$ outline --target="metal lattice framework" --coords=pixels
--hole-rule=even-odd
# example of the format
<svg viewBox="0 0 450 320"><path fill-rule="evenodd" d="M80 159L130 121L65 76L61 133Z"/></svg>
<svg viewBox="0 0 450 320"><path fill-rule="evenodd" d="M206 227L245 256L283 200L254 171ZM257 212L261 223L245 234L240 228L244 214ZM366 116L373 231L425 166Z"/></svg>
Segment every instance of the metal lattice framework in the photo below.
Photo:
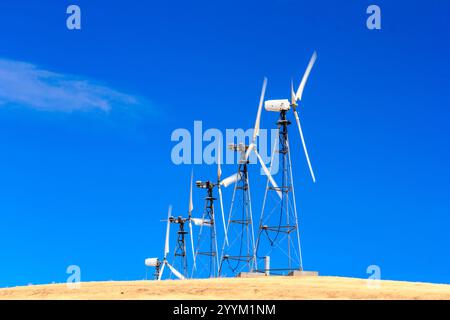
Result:
<svg viewBox="0 0 450 320"><path fill-rule="evenodd" d="M174 258L172 264L178 270L180 270L182 274L186 277L188 276L188 265L186 249L186 236L188 233L184 228L185 224L189 219L180 216L176 218L172 218L170 222L174 224L178 224L177 236L177 240L176 245L174 252Z"/></svg>
<svg viewBox="0 0 450 320"><path fill-rule="evenodd" d="M217 269L219 264L217 248L217 244L216 227L214 211L214 202L216 199L213 195L214 187L218 186L210 181L204 182L197 182L197 187L206 189L205 206L202 217L199 223L200 227L196 248L195 257L198 267L198 273L201 274L201 272L206 270L209 277L217 277ZM208 261L206 262L201 260L203 255Z"/></svg>
<svg viewBox="0 0 450 320"><path fill-rule="evenodd" d="M233 193L227 224L227 234L230 241L228 245L224 242L222 250L220 266L219 271L219 275L237 275L243 271L253 271L256 266L255 245L252 214L248 168L249 161L244 157L248 147L240 143L239 145L230 145L230 149L240 154L237 176Z"/></svg>
<svg viewBox="0 0 450 320"><path fill-rule="evenodd" d="M277 251L286 257L287 263L280 263L270 270L263 270L273 272L280 272L280 273L303 269L298 221L295 199L295 194L292 176L292 170L288 137L288 126L292 123L286 117L286 111L280 112L280 118L277 123L278 127L278 134L275 142L278 146L273 155L278 154L280 163L280 170L279 175L281 179L281 184L274 186L270 184L268 179L261 215L257 239L257 250L258 258L261 259ZM262 247L266 248L265 253L261 255ZM277 262L282 262L281 258L277 257ZM270 170L272 174L272 165Z"/></svg>
<svg viewBox="0 0 450 320"><path fill-rule="evenodd" d="M257 240L257 258L264 258L272 254L284 255L287 259L287 263L283 263L281 258L269 259L281 264L265 272L290 272L303 269L303 264L301 251L297 209L294 185L288 132L288 128L291 123L287 118L287 111L292 110L296 123L309 169L313 182L315 182L315 177L309 157L297 109L300 101L308 78L317 57L316 51L314 52L308 64L296 93L291 81L291 100L286 99L265 101L265 110L279 113L278 127L276 143L277 149L273 153L269 172L265 171L268 178L261 214ZM272 176L275 154L278 154L281 165L279 186ZM262 256L259 251L269 248ZM265 248L263 243L265 239L268 244ZM273 205L268 204L272 201Z"/></svg>
<svg viewBox="0 0 450 320"><path fill-rule="evenodd" d="M208 277L215 277L225 273L225 266L234 276L243 271L256 271L269 273L282 273L303 270L303 265L297 209L293 177L288 128L291 123L287 118L287 111L292 110L294 115L309 169L314 183L315 177L306 146L297 109L299 100L301 101L304 88L317 56L314 51L296 93L291 83L291 99L273 100L264 101L267 79L264 78L252 140L249 145L232 145L232 149L241 153L237 173L221 181L220 148L217 154L217 181L196 182L197 187L207 190L202 218L192 218L193 203L192 198L192 187L193 177L191 173L191 183L188 218L171 218L171 207L169 207L164 252L164 258L161 262L155 258L148 259L148 265L156 267L156 273L160 281L166 264L173 275L180 279L185 279L188 271L185 237L190 233L193 259L192 278L196 272L202 278L204 270ZM248 168L249 156L254 153L267 179L256 242L254 236ZM269 170L258 151L257 139L259 135L261 114L263 103L266 110L279 113L277 136L273 150L270 168ZM173 264L178 259L181 273L168 263L170 224L179 223L178 235ZM219 263L217 240L217 233L214 204L219 198L224 230L224 241ZM225 221L221 188L233 184L235 185L227 223ZM200 227L195 251L193 241L192 223ZM279 174L272 172L274 167L274 158L277 153L281 165ZM285 255L286 259L280 259L277 255L274 260L269 257L274 252ZM258 259L264 259L266 263L264 268L258 268ZM198 267L196 261L198 257L204 259ZM276 267L269 266L269 261L276 261ZM184 231L186 221L189 225L189 232ZM216 188L218 193L218 199L213 195ZM230 244L228 234L232 235ZM279 185L272 174L276 175Z"/></svg>

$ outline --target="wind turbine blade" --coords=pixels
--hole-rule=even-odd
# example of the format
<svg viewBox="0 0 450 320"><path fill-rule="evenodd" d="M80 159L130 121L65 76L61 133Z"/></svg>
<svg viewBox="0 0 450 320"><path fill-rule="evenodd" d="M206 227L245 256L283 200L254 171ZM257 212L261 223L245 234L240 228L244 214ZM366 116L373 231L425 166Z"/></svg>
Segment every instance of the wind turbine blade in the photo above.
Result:
<svg viewBox="0 0 450 320"><path fill-rule="evenodd" d="M207 227L211 227L211 223L209 219L192 218L191 217L192 222L197 226L202 226L202 225Z"/></svg>
<svg viewBox="0 0 450 320"><path fill-rule="evenodd" d="M317 52L316 54L315 50L310 60L302 79L296 94L295 100L297 101L301 100L303 91L305 86L311 70L315 62L317 57Z"/></svg>
<svg viewBox="0 0 450 320"><path fill-rule="evenodd" d="M231 184L236 182L238 179L240 174L236 173L222 180L220 184L226 188L227 187Z"/></svg>
<svg viewBox="0 0 450 320"><path fill-rule="evenodd" d="M258 150L254 149L255 154L256 154L261 165L264 171L272 185L275 189L281 200L282 198L282 193L279 189L278 185L277 184L271 175L270 172L264 163L260 155L257 151Z"/></svg>
<svg viewBox="0 0 450 320"><path fill-rule="evenodd" d="M167 262L166 263L167 265L174 275L181 280L183 280L186 278L172 266Z"/></svg>
<svg viewBox="0 0 450 320"><path fill-rule="evenodd" d="M262 108L264 101L265 92L267 83L267 78L265 77L263 81L262 91L261 92L257 115L253 134L253 138L252 142L253 144L256 140L257 136L259 136L260 125L260 121Z"/></svg>
<svg viewBox="0 0 450 320"><path fill-rule="evenodd" d="M166 258L166 257L169 252L169 244L170 226L170 219L172 208L172 207L170 204L168 211L167 223L166 228L166 236L165 243L164 254L164 258Z"/></svg>
<svg viewBox="0 0 450 320"><path fill-rule="evenodd" d="M217 180L219 181L217 182L220 182L221 174L222 174L221 165L221 151L220 144L218 148L217 159L218 170L217 172L218 176Z"/></svg>
<svg viewBox="0 0 450 320"><path fill-rule="evenodd" d="M304 151L309 168L313 182L315 183L315 177L314 172L311 165L308 153L301 126L299 117L297 111L294 111L294 113L297 124L301 139Z"/></svg>
<svg viewBox="0 0 450 320"><path fill-rule="evenodd" d="M291 78L291 104L294 104L296 102L294 88L293 84L293 80Z"/></svg>
<svg viewBox="0 0 450 320"><path fill-rule="evenodd" d="M223 206L223 200L222 193L220 185L219 184L218 188L220 204L222 217L223 227L224 227L225 243L228 245L227 229L225 221L225 216Z"/></svg>
<svg viewBox="0 0 450 320"><path fill-rule="evenodd" d="M191 247L193 259L193 270L197 269L196 268L196 263L194 246L193 231L192 225L192 221L190 218L189 222L190 236L191 243Z"/></svg>
<svg viewBox="0 0 450 320"><path fill-rule="evenodd" d="M189 212L189 217L191 217L193 209L193 198L192 200L193 194L193 170L191 170L191 176L190 187L189 204L189 209L188 214Z"/></svg>
<svg viewBox="0 0 450 320"><path fill-rule="evenodd" d="M250 154L253 148L254 150L255 146L255 143L252 142L248 147L246 152L244 160L247 161Z"/></svg>
<svg viewBox="0 0 450 320"><path fill-rule="evenodd" d="M165 266L165 263L167 262L164 261L161 268L158 276L158 280L161 280Z"/></svg>

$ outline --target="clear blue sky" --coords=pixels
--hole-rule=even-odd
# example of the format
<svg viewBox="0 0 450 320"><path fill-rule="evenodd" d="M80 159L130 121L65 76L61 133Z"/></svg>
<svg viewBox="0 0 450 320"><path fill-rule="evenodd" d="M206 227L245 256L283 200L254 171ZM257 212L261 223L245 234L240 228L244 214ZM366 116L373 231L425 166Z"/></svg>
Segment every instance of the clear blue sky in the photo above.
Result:
<svg viewBox="0 0 450 320"><path fill-rule="evenodd" d="M172 164L170 135L175 128L192 129L194 120L202 120L205 128L248 128L253 125L262 77L269 77L267 98L283 98L288 95L291 76L299 79L313 50L319 55L304 94L303 125L318 183L311 183L301 150L293 154L303 235L302 244L305 268L327 275L366 277L367 265L380 265L382 279L391 279L450 283L450 176L449 127L450 87L450 3L442 1L312 1L84 1L47 1L4 2L0 7L0 258L0 287L32 283L65 282L67 265L80 265L83 281L141 279L145 276L143 258L162 255L164 230L163 219L171 202L175 212L186 213L190 166ZM69 31L66 27L66 7L74 2L82 9L82 31ZM382 12L382 30L372 32L365 27L367 5L378 4ZM216 168L196 165L196 179L213 176ZM275 119L273 114L263 113L261 127L271 127ZM254 205L259 209L263 194L253 188ZM196 193L195 209L200 215L201 193ZM225 175L236 168L224 166ZM298 145L298 136L293 134L292 143Z"/></svg>

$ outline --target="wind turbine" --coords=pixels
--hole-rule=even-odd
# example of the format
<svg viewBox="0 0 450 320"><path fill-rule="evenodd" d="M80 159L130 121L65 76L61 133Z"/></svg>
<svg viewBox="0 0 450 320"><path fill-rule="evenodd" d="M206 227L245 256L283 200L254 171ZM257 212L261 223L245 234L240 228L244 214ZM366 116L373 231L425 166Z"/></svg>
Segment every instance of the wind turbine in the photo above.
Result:
<svg viewBox="0 0 450 320"><path fill-rule="evenodd" d="M193 187L193 169L191 172L190 187L189 200L188 215L187 219L181 216L169 218L170 222L178 225L177 235L178 235L177 241L177 245L174 252L174 260L172 265L176 267L179 266L183 270L182 274L187 277L188 266L187 259L186 240L186 236L189 232L190 235L191 248L191 252L193 260L192 270L196 269L195 255L194 246L193 231L192 222L197 219L192 217L193 205L192 197ZM181 257L181 264L175 264L178 257ZM185 224L187 223L189 227L189 231L190 232L185 231Z"/></svg>
<svg viewBox="0 0 450 320"><path fill-rule="evenodd" d="M181 280L186 278L179 272L168 262L167 257L169 253L169 243L170 229L171 219L174 219L171 215L172 210L172 206L169 206L167 219L166 232L165 244L164 251L164 257L162 262L161 263L162 266L159 273L158 280L161 280L162 277L164 272L165 266L167 265L171 271L177 278L181 279Z"/></svg>
<svg viewBox="0 0 450 320"><path fill-rule="evenodd" d="M245 268L250 272L257 268L254 236L249 177L248 171L249 157L252 151L255 153L262 166L265 173L271 178L269 171L260 157L256 143L259 134L261 113L268 79L264 78L251 144L247 145L242 143L237 145L233 144L228 147L234 151L239 153L240 157L237 174L229 177L231 182L235 184L227 224L227 234L233 233L231 244L223 243L219 275L224 272L224 263L226 262L229 269L236 275L243 271ZM274 185L276 186L276 182L272 179Z"/></svg>
<svg viewBox="0 0 450 320"><path fill-rule="evenodd" d="M265 101L265 109L268 111L278 112L282 115L285 115L288 110L292 108L297 125L298 129L301 139L303 148L310 172L313 182L316 181L314 172L312 168L303 133L301 125L299 116L297 110L298 106L298 102L301 101L303 93L307 80L317 58L317 54L318 53L314 52L310 59L297 91L295 93L294 90L293 81L291 81L291 97L290 101L287 99L275 100L271 100Z"/></svg>
<svg viewBox="0 0 450 320"><path fill-rule="evenodd" d="M317 56L315 51L310 59L297 91L295 93L292 81L291 84L291 99L269 100L265 102L265 110L279 113L279 119L277 122L278 129L276 141L278 141L278 147L277 151L280 156L281 166L281 183L280 187L274 183L273 179L269 174L261 214L259 230L257 241L257 250L259 250L261 241L261 235L265 235L271 247L270 252L275 248L279 249L278 251L284 253L288 258L288 268L276 268L280 271L286 270L292 272L299 270L303 270L303 266L300 243L300 237L298 227L298 219L292 170L288 132L288 127L291 123L287 118L288 111L292 108L295 117L303 148L313 182L316 180L309 157L299 117L297 110L298 104L301 100L306 83ZM265 214L267 197L269 190L275 190L280 199L274 207ZM291 244L291 233L296 232L297 238L297 245ZM281 246L281 242L287 239L287 249L285 252ZM295 253L298 257L298 269L292 265L297 262L294 260ZM273 187L268 187L270 183ZM298 252L295 251L297 246Z"/></svg>
<svg viewBox="0 0 450 320"><path fill-rule="evenodd" d="M265 164L258 151L257 144L257 137L259 136L260 128L260 122L262 110L267 83L267 78L264 78L258 109L252 140L246 151L244 159L246 161L249 157L252 152L256 155L259 162L265 174L280 198L282 197L282 195L277 184L273 178L269 170Z"/></svg>
<svg viewBox="0 0 450 320"><path fill-rule="evenodd" d="M217 179L215 182L211 181L196 181L196 186L199 188L206 189L207 193L205 199L205 209L202 218L191 218L191 220L195 225L200 226L197 243L196 250L194 257L194 261L196 261L199 255L208 256L210 257L209 268L210 266L209 275L211 277L215 277L218 272L219 264L219 257L217 249L217 237L215 217L214 201L217 200L214 196L214 189L217 188L218 192L222 218L222 222L224 229L224 239L225 243L228 243L227 229L226 227L224 210L223 205L222 187L226 187L237 180L236 174L222 180L221 159L221 151L219 146L217 157ZM209 228L209 246L207 250L204 248L207 243L206 239L204 239L203 228L205 227Z"/></svg>

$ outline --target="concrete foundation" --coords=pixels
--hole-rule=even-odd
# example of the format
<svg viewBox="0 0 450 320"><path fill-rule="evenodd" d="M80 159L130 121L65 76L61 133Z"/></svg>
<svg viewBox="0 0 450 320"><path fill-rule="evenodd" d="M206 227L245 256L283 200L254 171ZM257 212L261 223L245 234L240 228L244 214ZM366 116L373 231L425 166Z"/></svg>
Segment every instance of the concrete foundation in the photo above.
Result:
<svg viewBox="0 0 450 320"><path fill-rule="evenodd" d="M305 271L295 270L290 272L289 272L288 276L298 277L302 277L319 276L319 272L315 271ZM248 278L259 277L270 276L265 273L261 272L242 272L237 275L237 277L244 278Z"/></svg>
<svg viewBox="0 0 450 320"><path fill-rule="evenodd" d="M266 274L261 272L242 272L238 274L237 277L245 278L262 277L266 276Z"/></svg>
<svg viewBox="0 0 450 320"><path fill-rule="evenodd" d="M308 271L294 270L289 273L288 276L301 277L314 276L318 276L319 274L319 272L315 271Z"/></svg>

